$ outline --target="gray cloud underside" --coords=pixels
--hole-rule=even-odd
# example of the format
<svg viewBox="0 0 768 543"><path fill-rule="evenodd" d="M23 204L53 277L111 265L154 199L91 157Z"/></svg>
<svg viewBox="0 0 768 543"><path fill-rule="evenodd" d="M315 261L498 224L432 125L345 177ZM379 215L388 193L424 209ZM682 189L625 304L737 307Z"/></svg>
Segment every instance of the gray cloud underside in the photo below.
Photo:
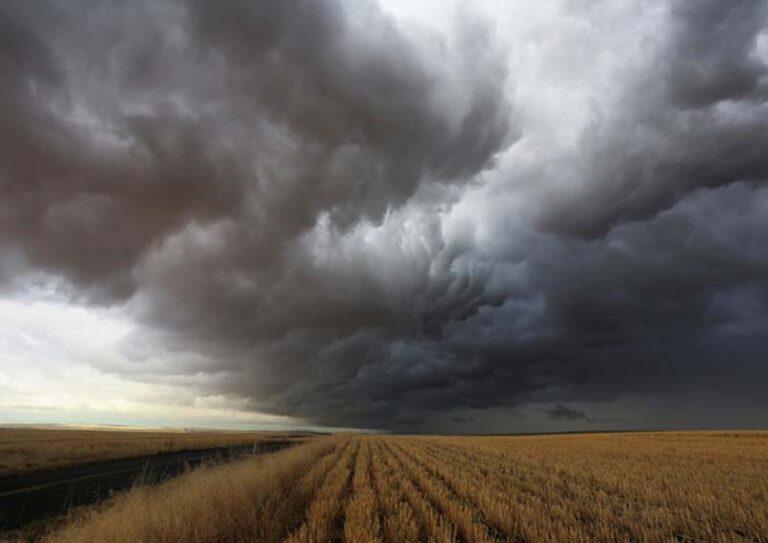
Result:
<svg viewBox="0 0 768 543"><path fill-rule="evenodd" d="M758 0L665 3L664 25L645 46L633 72L615 78L573 148L546 147L532 166L505 159L537 129L512 98L516 77L490 24L465 12L454 32L441 36L401 25L370 2L256 2L16 3L0 9L0 281L11 291L37 271L64 279L69 297L93 304L124 304L144 326L126 349L136 364L108 369L139 380L182 382L185 374L210 373L204 392L250 399L252 408L332 424L396 427L415 413L467 408L513 407L531 401L603 401L633 394L678 394L717 383L725 399L733 390L748 395L768 382L762 354L768 350L768 13ZM176 362L144 364L157 351Z"/></svg>

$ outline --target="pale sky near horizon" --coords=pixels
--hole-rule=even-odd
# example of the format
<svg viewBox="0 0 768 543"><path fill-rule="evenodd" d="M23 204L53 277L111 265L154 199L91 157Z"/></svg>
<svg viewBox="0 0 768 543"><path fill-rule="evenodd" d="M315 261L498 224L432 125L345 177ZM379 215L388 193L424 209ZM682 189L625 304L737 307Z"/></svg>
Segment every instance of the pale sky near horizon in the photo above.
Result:
<svg viewBox="0 0 768 543"><path fill-rule="evenodd" d="M479 433L644 428L765 427L768 423L768 157L768 9L760 0L544 1L380 0L283 3L277 0L240 1L218 8L204 2L164 0L130 5L38 2L0 8L0 424L30 422L274 428L348 428Z"/></svg>

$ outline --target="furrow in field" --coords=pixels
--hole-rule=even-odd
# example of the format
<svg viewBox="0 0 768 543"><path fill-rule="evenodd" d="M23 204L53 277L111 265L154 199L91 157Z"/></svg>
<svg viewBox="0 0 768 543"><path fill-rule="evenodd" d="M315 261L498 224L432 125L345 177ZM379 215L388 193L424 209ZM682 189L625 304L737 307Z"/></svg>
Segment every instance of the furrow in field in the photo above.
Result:
<svg viewBox="0 0 768 543"><path fill-rule="evenodd" d="M374 444L371 439L367 440L369 451L370 460L368 464L368 482L373 498L373 510L371 514L376 531L375 534L378 541L379 542L383 541L381 508L380 497L376 491L375 472L376 463L380 461L376 453L377 450L374 446Z"/></svg>
<svg viewBox="0 0 768 543"><path fill-rule="evenodd" d="M406 498L419 517L423 539L431 542L448 543L455 542L460 543L464 541L456 526L440 512L439 506L432 501L415 482L408 471L404 469L402 464L391 452L387 452L384 456L385 461L392 472L397 474L400 491Z"/></svg>
<svg viewBox="0 0 768 543"><path fill-rule="evenodd" d="M509 469L497 465L489 458L480 459L471 457L462 449L447 450L430 444L418 452L420 457L430 459L423 462L435 475L443 480L457 492L475 503L493 522L498 528L508 536L512 534L519 523L511 522L516 515L514 509L532 504L540 506L540 495L527 485L519 486L520 481L509 477ZM531 469L527 475L530 480L538 480L541 489L548 483L540 478L535 470Z"/></svg>
<svg viewBox="0 0 768 543"><path fill-rule="evenodd" d="M381 542L380 533L380 523L377 512L376 497L372 488L371 475L371 447L369 438L359 437L360 447L357 455L352 482L352 491L344 511L344 540L351 543L377 543Z"/></svg>
<svg viewBox="0 0 768 543"><path fill-rule="evenodd" d="M741 507L725 506L716 493L703 491L717 474L719 463L710 463L704 480L696 483L696 474L685 471L685 462L670 454L664 463L637 448L623 450L616 448L606 451L599 437L574 443L552 439L526 451L526 440L517 441L514 447L491 439L492 446L481 443L463 447L450 446L450 450L444 450L442 440L430 440L441 444L429 450L430 455L444 458L445 463L475 479L486 479L489 492L516 500L526 522L521 527L522 532L533 539L548 541L631 540L649 539L649 533L657 534L657 540L674 540L677 536L694 540L731 540L739 534L760 533L757 522L744 513L754 510L746 496ZM620 438L611 438L613 448Z"/></svg>
<svg viewBox="0 0 768 543"><path fill-rule="evenodd" d="M539 464L517 465L504 457L456 447L446 447L428 444L422 454L435 460L433 467L460 492L465 492L475 500L479 509L506 534L526 540L563 541L587 541L596 535L602 539L621 540L636 538L638 534L634 531L637 523L630 520L633 499L619 500L591 486L588 482L573 478L566 471ZM635 506L641 509L642 503Z"/></svg>
<svg viewBox="0 0 768 543"><path fill-rule="evenodd" d="M413 460L405 451L400 442L393 441L389 443L391 453L400 463L402 467L410 476L418 487L445 515L452 523L458 527L461 538L469 543L488 543L496 541L495 535L496 530L486 522L472 504L457 493L441 479L434 477L432 472ZM409 448L417 446L410 442Z"/></svg>
<svg viewBox="0 0 768 543"><path fill-rule="evenodd" d="M420 528L416 519L416 515L411 505L400 491L399 482L401 475L392 470L386 460L386 452L383 447L383 438L378 438L373 441L373 481L381 513L381 522L383 539L388 543L415 543L423 540L420 536Z"/></svg>
<svg viewBox="0 0 768 543"><path fill-rule="evenodd" d="M323 480L348 445L336 444L330 451L319 456L317 460L293 477L274 483L278 487L264 497L257 514L258 521L254 529L255 540L266 542L279 542L293 529L297 527L304 521L305 511Z"/></svg>
<svg viewBox="0 0 768 543"><path fill-rule="evenodd" d="M505 494L497 493L492 483L477 465L471 464L458 452L445 456L439 454L435 451L424 448L417 451L417 460L437 478L441 480L456 493L476 508L485 520L509 540L526 540L525 534L520 530L523 514L519 497L512 488Z"/></svg>
<svg viewBox="0 0 768 543"><path fill-rule="evenodd" d="M460 497L475 508L487 523L504 535L506 540L518 541L539 540L542 533L553 535L552 539L547 536L546 540L571 540L574 533L558 535L563 539L556 539L558 515L563 513L560 503L546 504L536 496L520 495L513 486L507 486L503 491L498 488L494 475L497 471L472 461L459 450L450 451L450 454L441 454L438 448L422 446L411 449L415 461L421 464L432 476L441 481ZM544 528L543 532L538 528Z"/></svg>
<svg viewBox="0 0 768 543"><path fill-rule="evenodd" d="M543 464L523 463L510 460L501 452L497 454L464 448L429 444L427 454L439 459L443 466L473 483L483 480L482 493L477 494L479 506L502 520L515 520L519 532L526 537L540 538L542 532L558 540L596 534L608 539L632 539L633 529L632 512L647 507L647 502L617 490L609 493L602 489L595 477L584 474L578 477L564 469Z"/></svg>
<svg viewBox="0 0 768 543"><path fill-rule="evenodd" d="M285 538L285 543L323 543L340 539L340 534L335 533L339 526L339 518L342 512L343 497L347 488L359 445L358 441L348 441L344 452L338 462L332 467L308 508L306 521L295 531Z"/></svg>

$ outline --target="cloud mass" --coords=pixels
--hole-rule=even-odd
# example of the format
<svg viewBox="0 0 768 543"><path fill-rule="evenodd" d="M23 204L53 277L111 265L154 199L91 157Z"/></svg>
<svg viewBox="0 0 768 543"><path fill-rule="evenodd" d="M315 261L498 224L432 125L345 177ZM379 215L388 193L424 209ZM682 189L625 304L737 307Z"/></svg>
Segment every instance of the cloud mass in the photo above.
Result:
<svg viewBox="0 0 768 543"><path fill-rule="evenodd" d="M121 355L86 362L98 370L134 382L185 387L203 398L226 398L241 409L323 425L396 429L465 428L499 410L522 414L528 405L551 405L540 412L556 423L644 420L637 402L683 413L676 424L703 425L738 402L731 424L765 425L768 376L768 176L768 7L758 0L555 3L521 15L518 4L456 7L449 25L433 26L397 15L395 7L367 1L163 1L122 4L79 1L8 4L0 7L0 295L10 299L47 291L67 303L120 311L133 325L119 345ZM617 406L593 417L582 404Z"/></svg>

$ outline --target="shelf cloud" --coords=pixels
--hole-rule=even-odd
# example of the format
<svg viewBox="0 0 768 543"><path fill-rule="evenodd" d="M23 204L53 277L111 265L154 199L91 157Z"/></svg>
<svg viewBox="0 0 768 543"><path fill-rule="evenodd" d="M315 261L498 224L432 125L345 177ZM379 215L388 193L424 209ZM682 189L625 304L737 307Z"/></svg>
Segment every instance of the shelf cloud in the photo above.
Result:
<svg viewBox="0 0 768 543"><path fill-rule="evenodd" d="M547 418L560 422L634 420L631 410L592 416L579 403L598 405L630 398L723 408L736 399L749 402L747 423L765 423L768 332L768 9L761 0L557 3L530 16L493 4L498 16L459 6L449 26L432 26L404 18L371 1L155 1L124 4L80 1L6 4L0 8L0 294L11 297L46 286L69 304L122 309L135 325L120 346L124 356L94 363L98 369L131 381L193 387L202 395L230 399L243 409L333 426L397 429L428 428L439 417L464 427L491 411L544 403ZM704 414L693 414L684 423L705 424Z"/></svg>

